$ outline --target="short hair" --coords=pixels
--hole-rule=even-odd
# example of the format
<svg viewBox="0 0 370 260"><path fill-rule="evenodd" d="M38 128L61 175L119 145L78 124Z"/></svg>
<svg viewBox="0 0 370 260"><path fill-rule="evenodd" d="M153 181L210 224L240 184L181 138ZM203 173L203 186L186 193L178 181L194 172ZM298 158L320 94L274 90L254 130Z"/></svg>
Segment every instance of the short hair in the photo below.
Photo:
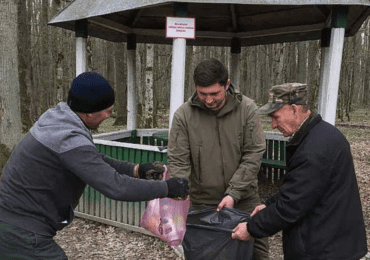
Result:
<svg viewBox="0 0 370 260"><path fill-rule="evenodd" d="M195 68L193 77L195 85L204 87L212 85L216 83L218 83L223 86L227 85L228 77L228 72L224 65L218 60L213 58L212 58L201 61Z"/></svg>

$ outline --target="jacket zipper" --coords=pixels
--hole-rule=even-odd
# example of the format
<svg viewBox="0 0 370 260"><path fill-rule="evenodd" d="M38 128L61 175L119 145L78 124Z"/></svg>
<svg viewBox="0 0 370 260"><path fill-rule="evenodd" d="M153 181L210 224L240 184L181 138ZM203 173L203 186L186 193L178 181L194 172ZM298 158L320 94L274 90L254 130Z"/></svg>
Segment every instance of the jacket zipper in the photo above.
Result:
<svg viewBox="0 0 370 260"><path fill-rule="evenodd" d="M224 161L222 149L222 144L220 132L220 128L219 117L216 116L216 125L218 136L220 148L221 159L222 171L223 180L225 180L224 163ZM225 181L223 182L225 191L227 188L226 183L225 185Z"/></svg>

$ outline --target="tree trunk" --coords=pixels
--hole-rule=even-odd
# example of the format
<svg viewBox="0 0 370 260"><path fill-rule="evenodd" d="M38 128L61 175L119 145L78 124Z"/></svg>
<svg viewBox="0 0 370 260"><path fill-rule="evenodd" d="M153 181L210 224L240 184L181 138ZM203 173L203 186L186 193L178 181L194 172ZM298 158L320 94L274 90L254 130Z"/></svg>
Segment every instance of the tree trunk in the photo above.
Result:
<svg viewBox="0 0 370 260"><path fill-rule="evenodd" d="M313 110L315 108L314 107L317 103L318 93L320 82L320 53L321 55L319 41L310 41L308 44L308 54L309 60L308 58L307 73L307 83L309 87L308 100L309 104Z"/></svg>
<svg viewBox="0 0 370 260"><path fill-rule="evenodd" d="M21 136L21 121L19 88L18 67L18 49L13 46L17 46L18 40L18 1L14 0L2 0L0 3L0 22L1 26L0 35L0 89L0 170L2 170L10 154L10 152L16 145L18 143Z"/></svg>
<svg viewBox="0 0 370 260"><path fill-rule="evenodd" d="M279 43L274 45L274 60L278 63L274 63L276 64L274 67L274 73L273 73L275 80L275 85L284 83L284 53L285 45L284 43L282 44Z"/></svg>
<svg viewBox="0 0 370 260"><path fill-rule="evenodd" d="M31 119L31 113L30 111L31 101L30 97L28 93L32 90L32 77L31 54L31 29L30 16L27 11L27 0L19 1L19 5L18 26L19 39L18 44L18 51L19 53L18 58L19 80L20 96L22 127L22 132L27 132L31 128L33 123Z"/></svg>
<svg viewBox="0 0 370 260"><path fill-rule="evenodd" d="M269 76L267 68L266 59L266 46L258 46L258 51L257 49L258 55L258 61L257 78L258 82L257 85L258 91L256 101L259 104L264 104L265 100L265 96L267 96L267 92L270 86Z"/></svg>
<svg viewBox="0 0 370 260"><path fill-rule="evenodd" d="M248 94L249 92L249 97L253 99L256 99L256 90L257 82L256 84L257 78L257 61L258 63L257 54L257 47L259 46L255 46L251 47L252 51L250 52L249 59L249 85L246 87L249 89Z"/></svg>
<svg viewBox="0 0 370 260"><path fill-rule="evenodd" d="M63 101L63 94L64 96L62 82L63 75L62 62L64 58L62 51L62 29L48 26L48 30L50 31L49 36L49 42L52 44L49 48L49 52L51 63L51 70L50 68L51 76L49 88L49 100L50 98L49 106L56 106L59 102ZM61 6L61 0L53 0L52 3L50 13L52 18L58 11Z"/></svg>
<svg viewBox="0 0 370 260"><path fill-rule="evenodd" d="M285 43L284 53L283 60L283 76L282 83L292 82L296 82L295 76L296 58L295 47L295 43Z"/></svg>
<svg viewBox="0 0 370 260"><path fill-rule="evenodd" d="M298 45L298 57L297 76L297 81L300 83L306 83L307 65L307 43L305 42L299 42Z"/></svg>
<svg viewBox="0 0 370 260"><path fill-rule="evenodd" d="M370 55L368 54L366 59L365 68L365 76L364 81L362 94L360 99L362 105L369 105L370 103L370 92L369 94L370 88ZM367 48L367 52L369 53L370 47L370 29L368 25L365 41L365 43Z"/></svg>
<svg viewBox="0 0 370 260"><path fill-rule="evenodd" d="M143 92L145 89L144 85L143 87L143 81L145 84L145 75L146 53L145 44L137 44L136 55L136 72L137 70L136 77L136 91L137 111L136 116L137 128L142 128L142 121L143 113L144 107L143 109L144 103Z"/></svg>
<svg viewBox="0 0 370 260"><path fill-rule="evenodd" d="M363 30L361 30L356 34L355 39L354 66L354 79L353 84L354 84L352 96L352 103L358 102L358 94L362 84L362 77L364 68L365 60L363 56L362 36Z"/></svg>
<svg viewBox="0 0 370 260"><path fill-rule="evenodd" d="M154 48L154 44L146 44L146 62L145 83L146 81L145 88L144 102L143 121L143 127L146 128L153 128L153 106L154 108L153 101L153 78Z"/></svg>
<svg viewBox="0 0 370 260"><path fill-rule="evenodd" d="M125 48L126 50L126 45L122 43L116 43L116 46L114 56L116 67L115 69L116 73L115 77L116 87L116 104L115 102L116 119L113 125L122 125L122 126L127 124L127 70L125 65L126 63L126 55Z"/></svg>
<svg viewBox="0 0 370 260"><path fill-rule="evenodd" d="M193 93L195 89L194 87L193 74L195 68L194 59L195 46L187 46L186 51L186 62L185 73L187 76L185 79L185 90L184 97L186 101Z"/></svg>

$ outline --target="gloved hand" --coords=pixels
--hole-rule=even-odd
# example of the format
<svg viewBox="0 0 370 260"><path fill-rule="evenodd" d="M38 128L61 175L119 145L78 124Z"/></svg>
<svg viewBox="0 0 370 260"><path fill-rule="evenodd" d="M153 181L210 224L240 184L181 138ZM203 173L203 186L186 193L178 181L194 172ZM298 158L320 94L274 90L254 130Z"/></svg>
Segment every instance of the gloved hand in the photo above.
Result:
<svg viewBox="0 0 370 260"><path fill-rule="evenodd" d="M151 162L144 164L139 164L138 167L138 175L140 179L157 180L161 180L163 176L164 170L164 163L162 162L154 161L156 162Z"/></svg>
<svg viewBox="0 0 370 260"><path fill-rule="evenodd" d="M184 178L173 178L166 180L166 181L168 188L168 193L167 197L172 198L177 198L186 199L187 196L189 192L189 189L188 180Z"/></svg>

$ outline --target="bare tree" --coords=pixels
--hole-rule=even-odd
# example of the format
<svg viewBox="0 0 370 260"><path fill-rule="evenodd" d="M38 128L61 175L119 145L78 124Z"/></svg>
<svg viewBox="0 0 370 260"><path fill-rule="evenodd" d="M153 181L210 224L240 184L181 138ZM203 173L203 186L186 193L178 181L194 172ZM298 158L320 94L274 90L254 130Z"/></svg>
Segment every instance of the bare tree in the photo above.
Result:
<svg viewBox="0 0 370 260"><path fill-rule="evenodd" d="M298 55L297 74L297 81L301 83L306 83L307 79L306 77L307 73L307 42L299 42L298 45Z"/></svg>
<svg viewBox="0 0 370 260"><path fill-rule="evenodd" d="M18 142L21 136L21 121L19 87L18 70L18 49L13 47L18 45L18 1L14 0L4 0L0 2L0 23L2 28L0 31L0 87L0 168L1 172L10 154L10 152Z"/></svg>
<svg viewBox="0 0 370 260"><path fill-rule="evenodd" d="M18 13L18 35L19 33L18 42L18 54L19 83L20 91L22 128L23 132L27 132L31 127L33 123L31 119L31 100L29 94L32 89L33 79L32 75L31 52L31 29L30 16L27 10L27 2L28 1L24 0L19 2Z"/></svg>
<svg viewBox="0 0 370 260"><path fill-rule="evenodd" d="M146 69L145 74L144 107L143 114L142 121L143 119L143 124L142 124L144 128L153 128L153 91L154 93L153 86L153 75L154 53L154 44L146 44Z"/></svg>
<svg viewBox="0 0 370 260"><path fill-rule="evenodd" d="M116 119L113 125L127 125L127 79L126 58L126 54L125 50L126 48L126 44L120 43L116 43L114 51L115 66L116 98L116 103L115 107L116 115Z"/></svg>
<svg viewBox="0 0 370 260"><path fill-rule="evenodd" d="M188 46L186 50L186 60L185 73L187 76L185 79L185 96L184 94L185 101L192 95L195 89L194 83L193 80L193 72L195 68L195 57L196 47L194 46Z"/></svg>
<svg viewBox="0 0 370 260"><path fill-rule="evenodd" d="M321 56L320 45L319 41L311 41L307 43L308 49L308 57L309 57L307 65L307 83L309 87L310 85L309 92L309 96L308 100L310 105L314 109L317 102L319 88L320 80L320 68Z"/></svg>
<svg viewBox="0 0 370 260"><path fill-rule="evenodd" d="M39 105L40 105L39 109L40 113L44 112L50 107L51 99L50 101L49 91L52 90L52 82L51 78L53 74L52 71L50 43L49 32L49 26L47 25L49 18L49 0L41 0L41 14L39 24L41 31L40 30L41 36L40 34L41 45L39 50L40 54L39 58L40 60L40 72L39 85L37 86L38 90L41 94L39 101Z"/></svg>

